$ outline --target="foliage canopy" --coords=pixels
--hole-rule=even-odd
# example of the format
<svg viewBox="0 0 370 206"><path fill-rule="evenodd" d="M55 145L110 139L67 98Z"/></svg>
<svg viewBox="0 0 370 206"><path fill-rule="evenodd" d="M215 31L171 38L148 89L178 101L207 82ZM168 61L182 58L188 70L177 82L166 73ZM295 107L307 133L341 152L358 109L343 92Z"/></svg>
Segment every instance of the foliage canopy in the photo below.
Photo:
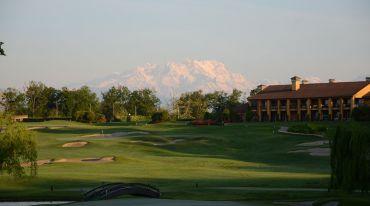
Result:
<svg viewBox="0 0 370 206"><path fill-rule="evenodd" d="M0 127L2 131L0 134L0 172L5 171L9 174L15 177L20 177L25 175L26 173L25 167L23 167L22 163L27 162L28 163L30 175L32 176L36 175L37 169L37 156L36 143L32 137L32 133L25 128L21 123L11 121L9 117L0 116Z"/></svg>

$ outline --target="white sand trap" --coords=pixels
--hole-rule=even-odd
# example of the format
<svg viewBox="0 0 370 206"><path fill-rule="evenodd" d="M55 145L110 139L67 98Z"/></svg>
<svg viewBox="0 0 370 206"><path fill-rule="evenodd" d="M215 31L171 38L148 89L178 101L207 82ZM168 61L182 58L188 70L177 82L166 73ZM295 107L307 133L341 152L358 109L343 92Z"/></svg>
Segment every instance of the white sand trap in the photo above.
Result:
<svg viewBox="0 0 370 206"><path fill-rule="evenodd" d="M82 138L101 138L108 137L111 135L107 134L89 134L91 135L87 135L79 136Z"/></svg>
<svg viewBox="0 0 370 206"><path fill-rule="evenodd" d="M54 163L77 163L86 162L97 163L112 162L116 159L115 158L114 156L110 156L106 157L102 157L98 158L94 157L88 158L67 158L59 159L52 162Z"/></svg>
<svg viewBox="0 0 370 206"><path fill-rule="evenodd" d="M68 126L52 126L48 127L48 129L57 129L68 128Z"/></svg>
<svg viewBox="0 0 370 206"><path fill-rule="evenodd" d="M145 135L149 134L148 132L140 131L134 131L130 132L118 132L110 134L95 134L80 136L83 138L106 138L119 137L123 137L131 135Z"/></svg>
<svg viewBox="0 0 370 206"><path fill-rule="evenodd" d="M83 147L89 143L85 141L77 141L75 142L71 142L63 144L62 147L69 147L67 148L71 147L74 148L79 147Z"/></svg>
<svg viewBox="0 0 370 206"><path fill-rule="evenodd" d="M54 160L50 159L46 160L38 160L37 163L38 166L49 164L58 163L80 163L84 162L91 163L103 163L116 161L114 156L108 156L106 157L100 157L82 158L65 158ZM31 164L28 162L26 162L21 164L22 167L29 167Z"/></svg>
<svg viewBox="0 0 370 206"><path fill-rule="evenodd" d="M314 156L321 156L323 157L330 156L330 148L311 148L309 149L299 150L291 151L287 152L290 153L309 153L309 155Z"/></svg>
<svg viewBox="0 0 370 206"><path fill-rule="evenodd" d="M32 127L28 127L27 130L32 130L45 129L48 127L44 126L34 126Z"/></svg>
<svg viewBox="0 0 370 206"><path fill-rule="evenodd" d="M296 145L297 146L306 146L304 147L308 146L306 147L315 146L321 146L327 144L329 144L329 141L327 140L320 140L322 141L307 142Z"/></svg>

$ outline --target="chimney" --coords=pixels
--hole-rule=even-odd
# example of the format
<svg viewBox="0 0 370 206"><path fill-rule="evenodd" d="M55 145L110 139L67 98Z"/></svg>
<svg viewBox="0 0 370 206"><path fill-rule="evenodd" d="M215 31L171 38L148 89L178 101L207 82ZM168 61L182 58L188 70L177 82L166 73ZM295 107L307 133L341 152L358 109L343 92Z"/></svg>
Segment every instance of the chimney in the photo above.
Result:
<svg viewBox="0 0 370 206"><path fill-rule="evenodd" d="M370 82L370 77L366 77L366 82Z"/></svg>
<svg viewBox="0 0 370 206"><path fill-rule="evenodd" d="M335 83L337 81L334 79L329 79L329 83Z"/></svg>
<svg viewBox="0 0 370 206"><path fill-rule="evenodd" d="M302 80L301 84L306 84L310 81L303 79L305 80Z"/></svg>
<svg viewBox="0 0 370 206"><path fill-rule="evenodd" d="M300 82L301 78L297 76L295 76L291 78L291 82L292 82L291 86L291 90L294 91L296 91L300 89Z"/></svg>
<svg viewBox="0 0 370 206"><path fill-rule="evenodd" d="M262 84L257 86L257 90L260 91L264 90L266 87L267 86Z"/></svg>

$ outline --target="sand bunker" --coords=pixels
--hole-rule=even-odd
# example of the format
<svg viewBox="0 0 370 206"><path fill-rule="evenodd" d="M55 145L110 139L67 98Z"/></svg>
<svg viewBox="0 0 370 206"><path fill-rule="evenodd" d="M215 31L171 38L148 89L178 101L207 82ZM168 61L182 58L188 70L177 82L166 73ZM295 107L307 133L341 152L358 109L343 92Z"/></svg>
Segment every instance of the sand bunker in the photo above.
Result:
<svg viewBox="0 0 370 206"><path fill-rule="evenodd" d="M116 159L115 158L114 156L110 156L108 157L102 157L98 158L94 157L90 158L64 158L52 161L54 162L52 163L77 163L86 162L99 163L108 162L112 162Z"/></svg>
<svg viewBox="0 0 370 206"><path fill-rule="evenodd" d="M108 156L106 157L101 157L95 158L97 157L85 158L64 158L55 160L51 159L45 160L38 160L37 163L38 166L49 164L58 163L80 163L84 162L91 163L103 163L116 161L114 156ZM22 163L21 166L25 167L29 167L31 164L28 162L24 163Z"/></svg>
<svg viewBox="0 0 370 206"><path fill-rule="evenodd" d="M329 144L329 141L327 140L320 140L322 141L307 142L296 145L297 146L311 147L312 146L321 146L327 144Z"/></svg>
<svg viewBox="0 0 370 206"><path fill-rule="evenodd" d="M311 148L309 149L299 150L291 151L287 152L290 153L309 153L309 155L314 156L321 156L323 157L330 156L330 148Z"/></svg>
<svg viewBox="0 0 370 206"><path fill-rule="evenodd" d="M47 129L57 129L68 128L68 126L31 126L33 127L28 127L27 130L32 130Z"/></svg>
<svg viewBox="0 0 370 206"><path fill-rule="evenodd" d="M52 126L48 127L48 129L57 129L68 128L68 126Z"/></svg>
<svg viewBox="0 0 370 206"><path fill-rule="evenodd" d="M77 141L75 142L71 142L63 144L62 147L73 147L71 148L79 147L83 147L89 143L85 141Z"/></svg>
<svg viewBox="0 0 370 206"><path fill-rule="evenodd" d="M27 130L32 130L45 129L48 127L44 126L34 126L32 127L28 127Z"/></svg>
<svg viewBox="0 0 370 206"><path fill-rule="evenodd" d="M80 136L83 138L108 138L119 137L123 137L131 135L145 135L149 134L148 132L140 131L134 131L130 132L118 132L110 134L95 134Z"/></svg>

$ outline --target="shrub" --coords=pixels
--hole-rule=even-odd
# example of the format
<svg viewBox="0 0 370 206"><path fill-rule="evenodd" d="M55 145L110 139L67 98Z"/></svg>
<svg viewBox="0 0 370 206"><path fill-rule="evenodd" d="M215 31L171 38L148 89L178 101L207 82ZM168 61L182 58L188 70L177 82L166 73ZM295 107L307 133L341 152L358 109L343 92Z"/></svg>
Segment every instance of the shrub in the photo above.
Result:
<svg viewBox="0 0 370 206"><path fill-rule="evenodd" d="M356 124L345 125L341 125L337 127L334 137L330 144L331 148L331 183L330 187L333 189L341 189L347 191L352 191L359 188L363 192L368 191L370 183L370 161L369 157L370 151L370 134L369 127L355 123Z"/></svg>
<svg viewBox="0 0 370 206"><path fill-rule="evenodd" d="M211 120L215 119L215 118L213 114L209 112L205 112L204 116L204 120Z"/></svg>
<svg viewBox="0 0 370 206"><path fill-rule="evenodd" d="M208 119L206 120L193 120L191 123L191 125L216 125L216 121L214 120Z"/></svg>
<svg viewBox="0 0 370 206"><path fill-rule="evenodd" d="M132 115L128 115L126 118L126 122L131 122L132 117L130 116Z"/></svg>
<svg viewBox="0 0 370 206"><path fill-rule="evenodd" d="M135 117L135 115L131 115L131 121L137 122L142 121L149 121L151 118L151 116L136 115ZM127 118L126 119L127 121Z"/></svg>
<svg viewBox="0 0 370 206"><path fill-rule="evenodd" d="M325 133L327 131L327 127L323 125L309 124L297 124L289 127L288 130L290 132L300 133L309 134L318 134Z"/></svg>
<svg viewBox="0 0 370 206"><path fill-rule="evenodd" d="M84 122L91 123L95 121L95 113L88 111L79 111L77 112L76 113L76 120L80 122Z"/></svg>
<svg viewBox="0 0 370 206"><path fill-rule="evenodd" d="M353 119L357 121L370 121L370 107L368 106L361 106L354 108L352 114Z"/></svg>
<svg viewBox="0 0 370 206"><path fill-rule="evenodd" d="M309 124L296 124L298 125L293 125L288 128L289 133L290 132L301 133L307 134L311 134L313 133L313 129L312 128L307 125Z"/></svg>
<svg viewBox="0 0 370 206"><path fill-rule="evenodd" d="M169 114L167 110L161 110L163 111L155 112L151 117L151 123L156 123L164 121L167 121L169 118Z"/></svg>
<svg viewBox="0 0 370 206"><path fill-rule="evenodd" d="M97 114L96 117L96 122L101 123L103 123L107 122L107 118L106 120L105 115L101 114Z"/></svg>
<svg viewBox="0 0 370 206"><path fill-rule="evenodd" d="M325 125L321 125L320 123L320 125L314 124L308 124L308 126L314 131L312 132L319 133L323 133L327 131L327 127Z"/></svg>
<svg viewBox="0 0 370 206"><path fill-rule="evenodd" d="M252 121L254 116L253 111L248 107L245 114L246 120L247 121Z"/></svg>

